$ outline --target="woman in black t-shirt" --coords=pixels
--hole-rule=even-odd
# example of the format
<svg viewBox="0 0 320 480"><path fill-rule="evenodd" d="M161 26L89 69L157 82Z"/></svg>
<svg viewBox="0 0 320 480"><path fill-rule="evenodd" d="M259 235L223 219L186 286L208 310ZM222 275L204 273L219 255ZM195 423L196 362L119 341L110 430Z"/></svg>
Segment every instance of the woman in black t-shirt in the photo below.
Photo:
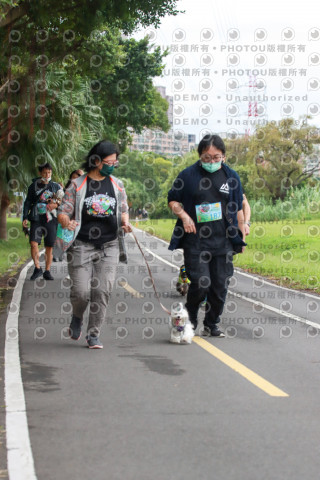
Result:
<svg viewBox="0 0 320 480"><path fill-rule="evenodd" d="M102 324L107 314L107 309L116 274L120 247L120 259L124 262L123 241L122 235L132 230L129 221L128 208L125 191L122 182L111 174L118 163L119 151L115 145L107 141L101 141L90 150L83 167L87 174L72 181L70 186L66 191L62 204L59 210L58 220L64 230L74 232L74 239L68 251L68 265L71 281L71 301L73 308L73 314L69 330L70 338L74 340L80 340L84 312L90 302L89 318L86 337L89 348L95 349L104 348L99 337Z"/></svg>

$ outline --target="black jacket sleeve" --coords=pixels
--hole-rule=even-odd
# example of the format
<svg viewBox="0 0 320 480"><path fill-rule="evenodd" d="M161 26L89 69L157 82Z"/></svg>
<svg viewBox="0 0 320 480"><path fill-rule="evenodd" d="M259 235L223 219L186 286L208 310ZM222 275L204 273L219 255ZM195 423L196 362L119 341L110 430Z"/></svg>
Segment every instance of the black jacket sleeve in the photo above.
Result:
<svg viewBox="0 0 320 480"><path fill-rule="evenodd" d="M23 209L23 220L27 219L29 211L33 203L34 197L34 183L32 183L28 188L28 192L26 198L24 202Z"/></svg>

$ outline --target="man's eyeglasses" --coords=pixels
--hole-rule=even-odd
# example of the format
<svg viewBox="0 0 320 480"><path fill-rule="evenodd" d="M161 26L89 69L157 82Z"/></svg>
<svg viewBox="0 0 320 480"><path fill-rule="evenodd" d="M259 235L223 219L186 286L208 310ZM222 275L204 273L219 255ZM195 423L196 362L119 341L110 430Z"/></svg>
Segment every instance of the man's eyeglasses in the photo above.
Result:
<svg viewBox="0 0 320 480"><path fill-rule="evenodd" d="M218 162L222 161L225 157L222 155L218 155L212 156L209 154L204 154L200 156L201 161L205 163Z"/></svg>

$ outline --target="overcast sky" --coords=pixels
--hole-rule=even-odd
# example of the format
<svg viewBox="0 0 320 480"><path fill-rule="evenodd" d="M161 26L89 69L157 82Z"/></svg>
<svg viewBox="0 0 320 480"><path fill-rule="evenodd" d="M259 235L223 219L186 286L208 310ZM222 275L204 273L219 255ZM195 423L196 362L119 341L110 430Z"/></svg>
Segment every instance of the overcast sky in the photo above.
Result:
<svg viewBox="0 0 320 480"><path fill-rule="evenodd" d="M166 57L166 66L163 78L156 78L154 84L165 86L168 94L174 96L174 129L189 133L197 133L197 140L209 131L217 133L253 133L258 124L291 116L298 120L302 115L309 114L313 118L308 122L320 128L320 2L308 0L302 2L253 0L180 0L177 7L186 12L175 17L165 17L159 29L149 28L136 34L137 39L147 34L154 44L170 50L170 54Z"/></svg>

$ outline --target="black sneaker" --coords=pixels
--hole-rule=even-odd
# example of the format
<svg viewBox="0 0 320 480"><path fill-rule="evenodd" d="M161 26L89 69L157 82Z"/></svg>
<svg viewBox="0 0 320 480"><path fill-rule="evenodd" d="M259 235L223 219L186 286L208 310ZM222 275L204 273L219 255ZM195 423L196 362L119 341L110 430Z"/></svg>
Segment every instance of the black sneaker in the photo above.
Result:
<svg viewBox="0 0 320 480"><path fill-rule="evenodd" d="M43 274L43 278L46 280L54 280L54 279L49 270L46 270Z"/></svg>
<svg viewBox="0 0 320 480"><path fill-rule="evenodd" d="M35 267L32 275L30 278L30 280L34 280L43 275L43 271L41 267L39 268Z"/></svg>
<svg viewBox="0 0 320 480"><path fill-rule="evenodd" d="M225 335L224 332L219 329L218 326L217 326L210 328L207 326L203 326L203 328L201 331L202 336L213 337L218 337L222 338L226 336Z"/></svg>
<svg viewBox="0 0 320 480"><path fill-rule="evenodd" d="M82 319L79 318L73 315L72 318L69 328L69 335L71 339L75 340L79 340L81 336L82 332L81 331L82 323Z"/></svg>

